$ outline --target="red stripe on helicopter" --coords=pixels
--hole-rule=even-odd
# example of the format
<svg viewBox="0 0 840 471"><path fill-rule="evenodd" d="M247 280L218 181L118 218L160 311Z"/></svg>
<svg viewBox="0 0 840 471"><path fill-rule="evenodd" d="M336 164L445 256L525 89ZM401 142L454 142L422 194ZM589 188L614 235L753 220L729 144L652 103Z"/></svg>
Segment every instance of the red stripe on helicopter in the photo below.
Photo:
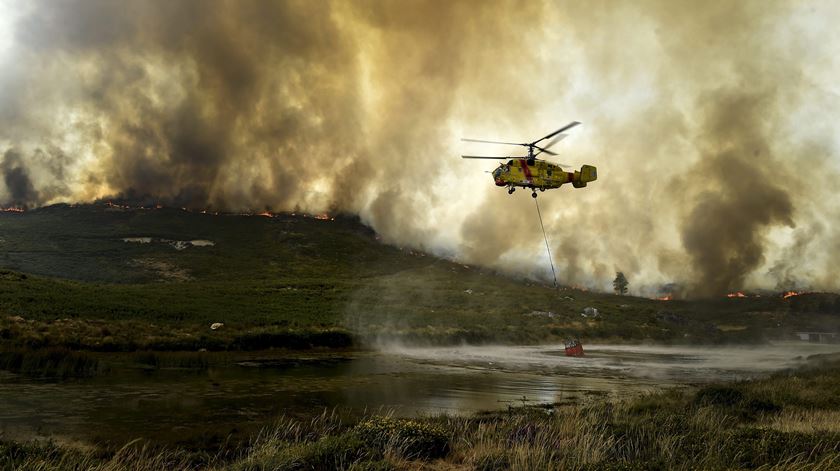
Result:
<svg viewBox="0 0 840 471"><path fill-rule="evenodd" d="M521 166L523 170L524 175L528 183L533 183L532 180L532 175L529 167L528 166L527 162L523 159L524 160L520 160Z"/></svg>

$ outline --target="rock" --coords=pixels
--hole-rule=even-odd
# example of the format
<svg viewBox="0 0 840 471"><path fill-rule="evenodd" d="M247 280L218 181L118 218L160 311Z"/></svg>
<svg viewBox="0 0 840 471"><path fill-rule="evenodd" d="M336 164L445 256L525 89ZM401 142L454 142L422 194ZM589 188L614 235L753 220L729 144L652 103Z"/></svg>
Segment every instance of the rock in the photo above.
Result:
<svg viewBox="0 0 840 471"><path fill-rule="evenodd" d="M473 290L471 289L467 289L463 291L467 294L472 294L473 292Z"/></svg>
<svg viewBox="0 0 840 471"><path fill-rule="evenodd" d="M217 330L225 325L222 323L218 323L218 322L210 325L211 330Z"/></svg>
<svg viewBox="0 0 840 471"><path fill-rule="evenodd" d="M534 317L544 317L553 318L557 317L557 314L553 312L549 311L531 311L530 313L526 313L525 316Z"/></svg>
<svg viewBox="0 0 840 471"><path fill-rule="evenodd" d="M597 308L590 307L586 307L581 314L582 317L590 318L591 317L599 317L599 312Z"/></svg>
<svg viewBox="0 0 840 471"><path fill-rule="evenodd" d="M23 317L19 316L9 316L7 319L12 322L24 322L26 321Z"/></svg>

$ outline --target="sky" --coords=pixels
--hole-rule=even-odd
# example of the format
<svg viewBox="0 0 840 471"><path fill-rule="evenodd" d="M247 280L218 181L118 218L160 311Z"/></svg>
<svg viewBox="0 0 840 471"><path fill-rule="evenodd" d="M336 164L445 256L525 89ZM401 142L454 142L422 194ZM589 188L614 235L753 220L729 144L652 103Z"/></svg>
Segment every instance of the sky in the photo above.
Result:
<svg viewBox="0 0 840 471"><path fill-rule="evenodd" d="M750 289L840 290L835 268L840 260L837 192L840 103L840 36L834 33L840 6L834 1L683 2L679 1L337 1L81 0L24 2L0 0L0 203L24 207L115 198L216 210L340 212L358 215L388 242L547 281L551 275L534 203L526 190L509 195L487 175L494 162L459 159L461 154L509 155L510 148L461 142L462 137L524 142L536 139L574 120L583 122L555 147L558 163L597 165L599 180L582 189L563 188L542 193L539 200L560 283L608 290L617 270L628 275L631 293L645 295L709 296Z"/></svg>

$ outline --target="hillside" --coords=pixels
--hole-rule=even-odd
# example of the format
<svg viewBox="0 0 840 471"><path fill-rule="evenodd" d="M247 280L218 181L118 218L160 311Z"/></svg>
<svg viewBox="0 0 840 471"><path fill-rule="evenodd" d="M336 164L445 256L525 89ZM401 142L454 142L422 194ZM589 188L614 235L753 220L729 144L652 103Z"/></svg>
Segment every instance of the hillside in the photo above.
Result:
<svg viewBox="0 0 840 471"><path fill-rule="evenodd" d="M279 346L342 346L380 341L533 343L579 336L587 340L679 342L684 343L746 342L788 338L796 330L836 330L840 303L834 294L812 294L786 299L776 296L695 301L661 301L568 289L556 291L546 286L381 243L374 232L352 217L318 218L305 215L213 215L168 208L138 209L101 205L58 205L21 213L0 213L0 336L6 343L36 346L52 345L96 349L252 349ZM587 306L599 309L599 317L585 319L581 314ZM216 331L208 328L215 322L226 324Z"/></svg>

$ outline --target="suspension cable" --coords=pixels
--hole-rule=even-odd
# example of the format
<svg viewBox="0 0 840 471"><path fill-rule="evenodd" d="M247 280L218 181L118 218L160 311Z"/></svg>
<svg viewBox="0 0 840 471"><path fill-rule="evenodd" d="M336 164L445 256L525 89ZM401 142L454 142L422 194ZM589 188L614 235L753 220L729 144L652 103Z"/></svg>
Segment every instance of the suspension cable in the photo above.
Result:
<svg viewBox="0 0 840 471"><path fill-rule="evenodd" d="M547 252L552 272L554 284L554 288L557 289L558 286L557 281L555 269L553 264L553 260L551 254L547 237L543 223L539 206L537 198L533 198L535 202L536 207L540 223L544 237Z"/></svg>

